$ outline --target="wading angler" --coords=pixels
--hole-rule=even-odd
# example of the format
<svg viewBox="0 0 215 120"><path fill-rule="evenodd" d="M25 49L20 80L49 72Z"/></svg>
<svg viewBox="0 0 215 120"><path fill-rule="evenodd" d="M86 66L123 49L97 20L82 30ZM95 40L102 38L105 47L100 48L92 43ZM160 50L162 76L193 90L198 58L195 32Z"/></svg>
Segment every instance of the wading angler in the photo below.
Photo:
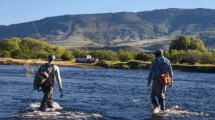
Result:
<svg viewBox="0 0 215 120"><path fill-rule="evenodd" d="M52 97L52 96L54 85L55 80L57 81L60 93L60 97L62 98L63 97L62 88L62 83L60 73L59 67L58 66L53 64L54 59L55 61L55 56L54 54L50 54L48 57L48 62L40 66L34 80L34 89L39 89L41 86L44 96L41 102L41 104L39 110L41 111L45 111L47 107L48 108L53 108Z"/></svg>
<svg viewBox="0 0 215 120"><path fill-rule="evenodd" d="M151 91L151 101L153 105L154 109L154 113L156 111L159 111L159 107L163 112L165 109L165 93L167 85L169 87L173 86L172 85L172 83L173 73L170 61L166 58L163 55L163 51L160 49L159 49L155 51L154 54L156 58L156 59L153 60L150 67L150 71L148 77L148 86Z"/></svg>

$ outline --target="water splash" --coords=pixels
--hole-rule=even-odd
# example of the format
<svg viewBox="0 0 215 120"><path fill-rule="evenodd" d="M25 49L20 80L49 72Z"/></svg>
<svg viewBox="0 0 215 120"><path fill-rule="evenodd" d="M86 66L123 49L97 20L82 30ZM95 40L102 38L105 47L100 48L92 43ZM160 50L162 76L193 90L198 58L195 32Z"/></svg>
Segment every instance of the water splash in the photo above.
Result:
<svg viewBox="0 0 215 120"><path fill-rule="evenodd" d="M14 116L15 117L18 119L68 119L75 120L92 119L99 119L103 117L100 114L92 113L77 112L69 111L63 111L63 109L57 102L53 102L54 109L48 109L45 111L44 112L38 111L40 104L39 102L34 102L36 103L30 103L29 108L28 106L27 111L26 113L22 113Z"/></svg>
<svg viewBox="0 0 215 120"><path fill-rule="evenodd" d="M202 112L187 110L185 110L180 107L176 105L166 110L164 111L166 112L162 112L162 110L159 114L163 116L164 117L207 117L210 115L207 113Z"/></svg>
<svg viewBox="0 0 215 120"><path fill-rule="evenodd" d="M30 107L26 109L31 109L37 111L39 109L40 105L40 103L38 102L34 102L36 103L30 103ZM58 111L63 109L57 102L53 102L53 104L54 110L58 110ZM47 107L47 109L48 109L48 108Z"/></svg>
<svg viewBox="0 0 215 120"><path fill-rule="evenodd" d="M135 102L141 102L145 100L143 99L136 99L131 101Z"/></svg>

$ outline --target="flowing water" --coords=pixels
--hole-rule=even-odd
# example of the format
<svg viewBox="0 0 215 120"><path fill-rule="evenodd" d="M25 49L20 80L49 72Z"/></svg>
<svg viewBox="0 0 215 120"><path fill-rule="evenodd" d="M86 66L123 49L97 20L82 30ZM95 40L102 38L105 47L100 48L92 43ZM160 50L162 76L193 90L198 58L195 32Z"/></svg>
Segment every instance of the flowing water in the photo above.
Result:
<svg viewBox="0 0 215 120"><path fill-rule="evenodd" d="M0 119L13 120L26 120L30 119L35 120L43 119L70 120L150 120L159 119L164 120L191 119L195 120L202 119L215 119L215 74L179 72L175 72L174 86L166 91L166 103L167 109L165 112L157 114L153 114L150 99L150 94L146 86L147 81L148 70L124 70L102 69L94 69L72 68L60 67L63 85L64 98L61 99L56 82L55 85L53 96L55 110L50 109L45 112L37 111L43 96L41 92L33 90L33 78L27 78L22 66L1 66L0 67Z"/></svg>

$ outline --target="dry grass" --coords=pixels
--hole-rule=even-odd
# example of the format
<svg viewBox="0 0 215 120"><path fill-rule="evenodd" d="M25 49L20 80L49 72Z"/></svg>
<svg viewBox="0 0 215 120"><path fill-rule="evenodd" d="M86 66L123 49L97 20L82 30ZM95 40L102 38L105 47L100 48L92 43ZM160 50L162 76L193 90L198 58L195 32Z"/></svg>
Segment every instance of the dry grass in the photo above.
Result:
<svg viewBox="0 0 215 120"><path fill-rule="evenodd" d="M95 63L90 63L92 64L86 63L75 63L72 61L54 61L53 63L59 66L70 67L86 68L100 68L96 66L95 67ZM3 65L23 65L26 60L27 59L20 59L4 58L0 58L0 64ZM48 61L39 60L35 60L35 62L39 65L46 63ZM27 62L29 62L29 64L36 64L31 60Z"/></svg>
<svg viewBox="0 0 215 120"><path fill-rule="evenodd" d="M88 39L83 37L84 36L72 36L74 37L70 37L65 40L57 41L55 41L52 43L60 45L66 48L73 48L88 47L101 47L104 45L98 44L96 43L91 40Z"/></svg>

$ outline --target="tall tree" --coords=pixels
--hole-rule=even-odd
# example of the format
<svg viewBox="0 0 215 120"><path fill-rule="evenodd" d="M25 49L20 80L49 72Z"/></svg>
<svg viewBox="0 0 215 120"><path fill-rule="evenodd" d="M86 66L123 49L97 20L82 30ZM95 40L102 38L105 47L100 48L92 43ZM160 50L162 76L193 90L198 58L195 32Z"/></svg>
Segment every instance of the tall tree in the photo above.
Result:
<svg viewBox="0 0 215 120"><path fill-rule="evenodd" d="M206 50L206 49L202 41L199 39L195 37L191 37L190 42L191 43L189 47L191 50L198 50L202 52L205 52Z"/></svg>
<svg viewBox="0 0 215 120"><path fill-rule="evenodd" d="M14 51L19 49L19 47L20 39L15 37L13 37L11 38L2 40L0 43L0 47L1 45L0 50L3 51L8 51L9 52Z"/></svg>
<svg viewBox="0 0 215 120"><path fill-rule="evenodd" d="M176 49L177 50L188 50L190 45L190 40L189 36L185 35L181 35L177 37L176 38L176 39L172 41L170 46L170 50Z"/></svg>
<svg viewBox="0 0 215 120"><path fill-rule="evenodd" d="M207 51L206 50L206 49L202 41L199 39L195 37L191 37L191 39L189 36L185 35L181 35L179 36L174 40L171 42L170 46L170 50L187 50L185 51L190 50L197 50L203 52Z"/></svg>

